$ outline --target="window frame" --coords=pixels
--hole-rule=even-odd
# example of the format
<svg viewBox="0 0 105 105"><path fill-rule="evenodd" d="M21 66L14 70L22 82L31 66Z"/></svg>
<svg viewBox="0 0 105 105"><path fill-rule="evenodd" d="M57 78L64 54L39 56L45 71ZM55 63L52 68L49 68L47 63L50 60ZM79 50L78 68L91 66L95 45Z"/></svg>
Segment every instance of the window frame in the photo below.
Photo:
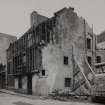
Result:
<svg viewBox="0 0 105 105"><path fill-rule="evenodd" d="M46 76L46 73L44 69L42 71L42 76ZM44 75L43 73L44 70Z"/></svg>
<svg viewBox="0 0 105 105"><path fill-rule="evenodd" d="M101 56L97 56L96 59L96 61L97 63L101 63Z"/></svg>
<svg viewBox="0 0 105 105"><path fill-rule="evenodd" d="M71 87L71 78L70 77L66 77L65 79L64 77L64 86L67 87Z"/></svg>
<svg viewBox="0 0 105 105"><path fill-rule="evenodd" d="M64 65L68 65L69 63L69 57L68 56L64 56L63 59L63 63Z"/></svg>

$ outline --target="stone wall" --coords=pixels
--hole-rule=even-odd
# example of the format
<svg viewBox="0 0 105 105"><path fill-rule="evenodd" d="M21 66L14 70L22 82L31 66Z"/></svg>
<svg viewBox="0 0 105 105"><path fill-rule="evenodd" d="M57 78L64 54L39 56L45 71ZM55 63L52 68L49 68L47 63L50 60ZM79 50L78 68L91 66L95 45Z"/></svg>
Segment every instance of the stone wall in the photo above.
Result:
<svg viewBox="0 0 105 105"><path fill-rule="evenodd" d="M34 74L32 77L32 90L33 94L43 95L47 95L57 89L62 91L65 92L71 91L73 87L73 71L72 56L74 56L82 69L85 70L84 63L84 55L86 54L92 57L93 55L92 56L93 48L95 52L94 46L95 44L93 43L94 39L93 37L91 38L92 44L92 48L91 50L87 50L87 53L85 48L86 46L86 38L91 36L92 35L93 35L92 30L88 25L86 21L81 17L77 16L78 15L74 12L73 8L65 8L55 14L56 20L56 25L53 29L53 43L50 39L50 43L47 43L42 49L42 64L43 68L45 71L45 76L41 75L42 70L38 71L41 73L37 74ZM69 87L65 87L65 78L71 78L71 86ZM68 57L68 63L66 66L64 63L64 56ZM15 86L17 89L17 80L14 81L16 81ZM26 89L26 82L23 87ZM91 35L89 35L90 33Z"/></svg>
<svg viewBox="0 0 105 105"><path fill-rule="evenodd" d="M56 13L56 28L55 26L53 35L55 39L54 38L54 43L50 42L47 46L43 48L42 53L42 58L43 70L44 68L47 72L48 70L48 75L46 77L38 78L36 82L35 80L36 85L41 93L39 94L47 94L52 92L56 89L60 89L65 92L66 91L70 91L72 90L73 78L73 70L72 59L72 55L74 55L81 66L81 67L85 69L83 65L84 60L85 48L86 40L85 35L87 36L89 33L92 34L92 30L88 25L87 23L84 23L84 19L78 16L77 15L70 7L69 9L65 9L62 11L58 13ZM64 84L65 84L64 79L68 77L71 78L71 87L67 88L66 88ZM64 56L67 56L69 60L69 61L68 65L64 65ZM88 51L87 54L90 54L92 58L92 50L90 51Z"/></svg>

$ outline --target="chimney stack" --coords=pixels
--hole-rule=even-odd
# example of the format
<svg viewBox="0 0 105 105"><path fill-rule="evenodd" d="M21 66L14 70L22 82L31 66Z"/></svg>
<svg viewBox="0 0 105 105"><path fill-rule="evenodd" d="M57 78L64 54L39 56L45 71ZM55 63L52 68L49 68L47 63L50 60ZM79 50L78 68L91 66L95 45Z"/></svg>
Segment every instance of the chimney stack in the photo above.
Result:
<svg viewBox="0 0 105 105"><path fill-rule="evenodd" d="M30 24L31 26L36 25L37 25L37 13L38 12L34 11L31 13L30 20Z"/></svg>

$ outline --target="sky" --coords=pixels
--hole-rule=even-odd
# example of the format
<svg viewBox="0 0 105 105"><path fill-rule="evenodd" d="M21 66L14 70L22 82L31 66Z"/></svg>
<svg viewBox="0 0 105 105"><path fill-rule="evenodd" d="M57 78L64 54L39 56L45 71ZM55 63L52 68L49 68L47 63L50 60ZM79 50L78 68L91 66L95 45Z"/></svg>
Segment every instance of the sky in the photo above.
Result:
<svg viewBox="0 0 105 105"><path fill-rule="evenodd" d="M4 33L16 36L19 38L21 36L29 29L30 25L30 15L32 11L37 11L38 13L43 15L49 17L53 16L53 13L65 7L74 7L75 10L79 16L81 16L86 19L86 20L92 28L92 23L93 25L93 29L95 34L98 34L104 31L105 29L105 0L0 0L0 33Z"/></svg>

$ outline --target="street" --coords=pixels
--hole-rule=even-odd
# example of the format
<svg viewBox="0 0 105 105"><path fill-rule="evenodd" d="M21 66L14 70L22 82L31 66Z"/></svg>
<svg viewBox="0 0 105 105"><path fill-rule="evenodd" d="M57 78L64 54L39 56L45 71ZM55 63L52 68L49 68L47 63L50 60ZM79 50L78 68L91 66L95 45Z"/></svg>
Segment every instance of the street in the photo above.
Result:
<svg viewBox="0 0 105 105"><path fill-rule="evenodd" d="M39 99L30 99L25 97L21 97L14 95L12 95L4 93L0 93L0 105L102 105L97 103L93 103L79 102L66 102L54 100L46 99L45 100Z"/></svg>

